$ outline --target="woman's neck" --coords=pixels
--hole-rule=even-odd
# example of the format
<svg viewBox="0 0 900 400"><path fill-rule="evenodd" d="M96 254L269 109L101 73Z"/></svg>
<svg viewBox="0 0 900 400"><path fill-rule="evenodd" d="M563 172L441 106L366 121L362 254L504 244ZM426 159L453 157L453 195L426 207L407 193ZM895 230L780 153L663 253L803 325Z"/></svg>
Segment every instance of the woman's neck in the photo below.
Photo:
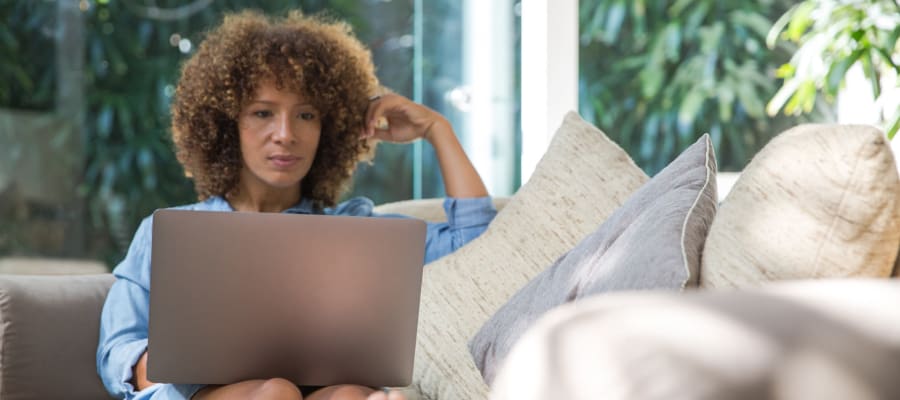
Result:
<svg viewBox="0 0 900 400"><path fill-rule="evenodd" d="M238 189L233 195L227 196L227 200L231 206L235 211L266 212L281 212L296 205L300 200L300 189L299 185L288 189L256 187L252 185L239 185Z"/></svg>

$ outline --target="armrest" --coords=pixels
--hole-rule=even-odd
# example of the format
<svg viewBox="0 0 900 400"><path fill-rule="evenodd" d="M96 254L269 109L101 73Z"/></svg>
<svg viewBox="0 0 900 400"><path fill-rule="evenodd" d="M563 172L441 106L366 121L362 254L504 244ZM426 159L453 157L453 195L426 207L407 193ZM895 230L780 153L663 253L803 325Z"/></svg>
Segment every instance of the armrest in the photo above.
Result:
<svg viewBox="0 0 900 400"><path fill-rule="evenodd" d="M115 279L111 274L91 275L30 276L20 275L0 275L0 399L110 399L97 374L95 357L98 340L100 314L107 292Z"/></svg>
<svg viewBox="0 0 900 400"><path fill-rule="evenodd" d="M382 204L375 207L374 211L379 214L400 214L420 219L429 222L443 222L447 220L446 216L443 209L443 198L431 198L429 199L420 199L400 201ZM496 197L492 199L495 207L499 211L509 202L509 197Z"/></svg>

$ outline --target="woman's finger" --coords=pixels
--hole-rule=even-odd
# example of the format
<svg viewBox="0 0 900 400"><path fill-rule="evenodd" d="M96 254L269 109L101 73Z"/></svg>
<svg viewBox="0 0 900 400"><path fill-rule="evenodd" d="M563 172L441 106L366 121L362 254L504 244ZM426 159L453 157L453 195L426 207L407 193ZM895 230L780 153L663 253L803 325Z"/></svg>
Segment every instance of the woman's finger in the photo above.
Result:
<svg viewBox="0 0 900 400"><path fill-rule="evenodd" d="M396 95L389 94L381 96L374 96L370 99L370 103L366 115L365 124L367 135L370 137L374 135L379 118L384 118L384 114L387 107L394 102L393 97ZM386 117L383 121L387 122Z"/></svg>
<svg viewBox="0 0 900 400"><path fill-rule="evenodd" d="M382 116L376 118L374 126L375 129L380 130L387 130L390 128L389 123L386 117Z"/></svg>

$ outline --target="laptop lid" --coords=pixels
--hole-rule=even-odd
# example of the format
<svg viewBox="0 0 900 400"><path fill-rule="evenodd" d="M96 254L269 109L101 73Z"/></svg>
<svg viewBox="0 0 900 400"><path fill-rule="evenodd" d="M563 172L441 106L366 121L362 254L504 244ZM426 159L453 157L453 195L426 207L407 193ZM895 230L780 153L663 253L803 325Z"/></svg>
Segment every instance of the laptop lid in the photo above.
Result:
<svg viewBox="0 0 900 400"><path fill-rule="evenodd" d="M370 386L406 386L411 384L425 243L425 222L409 219L261 213L161 210L154 212L151 263L151 289L149 319L148 379L155 382L178 383L226 384L244 380L282 377L300 385L360 384Z"/></svg>

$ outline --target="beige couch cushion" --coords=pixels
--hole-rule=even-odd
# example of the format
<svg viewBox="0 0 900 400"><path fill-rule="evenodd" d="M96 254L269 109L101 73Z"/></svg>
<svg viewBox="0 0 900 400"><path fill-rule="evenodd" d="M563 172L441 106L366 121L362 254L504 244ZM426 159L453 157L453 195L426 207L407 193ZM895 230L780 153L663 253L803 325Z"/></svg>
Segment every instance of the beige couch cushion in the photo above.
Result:
<svg viewBox="0 0 900 400"><path fill-rule="evenodd" d="M0 275L5 274L40 275L67 275L90 274L101 274L109 272L107 266L100 262L91 260L59 259L35 258L11 257L7 258L0 258Z"/></svg>
<svg viewBox="0 0 900 400"><path fill-rule="evenodd" d="M430 222L445 222L447 218L443 205L444 198L430 198L428 199L417 199L400 201L382 204L375 207L373 211L378 214L399 214L424 220ZM500 211L505 206L509 199L505 197L494 197L492 201L497 211Z"/></svg>
<svg viewBox="0 0 900 400"><path fill-rule="evenodd" d="M492 400L583 399L633 400L652 399L767 399L868 400L900 398L900 381L895 377L900 368L900 307L900 282L883 279L856 280L846 279L779 283L763 289L743 291L707 291L679 294L657 293L627 293L611 294L560 307L546 314L514 347L494 382Z"/></svg>
<svg viewBox="0 0 900 400"><path fill-rule="evenodd" d="M593 230L624 202L626 198L648 179L624 151L597 129L584 121L575 113L568 114L530 180L512 198L483 235L455 253L426 266L424 272L414 376L414 384L426 399L485 399L488 390L467 350L467 342L488 318L521 287Z"/></svg>
<svg viewBox="0 0 900 400"><path fill-rule="evenodd" d="M900 242L900 184L892 153L882 133L875 128L864 126L802 125L785 132L773 139L749 164L722 203L709 233L702 261L701 286L709 288L751 286L774 280L833 277L885 277L890 275Z"/></svg>
<svg viewBox="0 0 900 400"><path fill-rule="evenodd" d="M592 233L521 289L493 315L469 343L470 351L486 382L490 384L503 359L522 334L542 315L554 307L615 291L667 289L680 291L687 287L695 288L699 280L700 260L706 236L715 214L717 201L715 156L709 135L704 135L638 190Z"/></svg>
<svg viewBox="0 0 900 400"><path fill-rule="evenodd" d="M93 275L64 275L44 276L0 275L0 399L7 400L55 399L94 400L110 398L97 374L95 357L99 335L100 313L109 288L114 280L110 273Z"/></svg>

